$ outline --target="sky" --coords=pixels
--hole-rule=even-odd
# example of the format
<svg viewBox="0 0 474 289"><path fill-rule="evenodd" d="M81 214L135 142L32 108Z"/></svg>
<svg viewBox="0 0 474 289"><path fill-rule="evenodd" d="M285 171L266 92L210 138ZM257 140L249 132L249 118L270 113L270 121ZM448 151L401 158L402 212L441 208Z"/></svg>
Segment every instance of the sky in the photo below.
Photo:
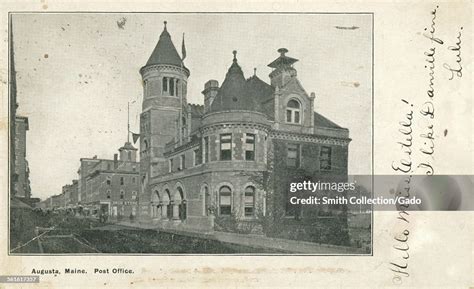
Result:
<svg viewBox="0 0 474 289"><path fill-rule="evenodd" d="M214 78L221 84L232 61L232 50L238 50L237 57L246 77L252 76L254 67L261 79L268 82L271 70L267 65L279 56L277 49L283 47L290 51L286 55L299 59L295 66L299 79L308 93L316 92L315 110L341 126L348 128L352 139L349 148L349 174L371 174L372 37L372 20L370 15L332 14L210 14L106 13L69 14L49 13L45 14L15 14L12 18L19 107L18 113L29 118L29 130L27 134L27 159L29 163L32 195L43 199L61 192L62 186L78 178L79 158L95 156L111 159L127 138L127 103L130 102L130 123L132 131L138 132L143 89L139 69L145 64L154 48L163 29L163 21L168 21L168 30L179 53L184 32L186 51L185 65L191 73L188 83L188 102L202 104L204 83Z"/></svg>

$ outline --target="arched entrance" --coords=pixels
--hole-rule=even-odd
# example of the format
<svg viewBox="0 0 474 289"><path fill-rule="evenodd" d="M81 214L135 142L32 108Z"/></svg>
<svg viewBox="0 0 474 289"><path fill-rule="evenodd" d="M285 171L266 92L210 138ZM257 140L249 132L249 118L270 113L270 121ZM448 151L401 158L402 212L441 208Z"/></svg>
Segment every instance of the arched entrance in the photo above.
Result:
<svg viewBox="0 0 474 289"><path fill-rule="evenodd" d="M172 217L172 206L171 202L170 193L168 189L165 189L165 190L161 199L162 205L161 207L162 219L171 219Z"/></svg>
<svg viewBox="0 0 474 289"><path fill-rule="evenodd" d="M158 190L154 190L152 193L151 200L151 214L153 219L157 219L161 218L161 207L160 198Z"/></svg>
<svg viewBox="0 0 474 289"><path fill-rule="evenodd" d="M178 186L173 196L173 220L179 220L183 221L187 218L186 211L186 202L183 189L182 188Z"/></svg>

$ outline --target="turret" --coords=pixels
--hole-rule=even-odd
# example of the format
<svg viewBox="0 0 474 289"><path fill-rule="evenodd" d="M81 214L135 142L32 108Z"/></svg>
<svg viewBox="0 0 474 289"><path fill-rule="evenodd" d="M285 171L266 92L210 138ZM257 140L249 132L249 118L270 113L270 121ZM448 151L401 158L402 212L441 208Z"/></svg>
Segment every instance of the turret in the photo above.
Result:
<svg viewBox="0 0 474 289"><path fill-rule="evenodd" d="M166 143L182 141L181 133L188 122L187 103L186 97L187 89L187 80L190 74L189 70L185 66L174 45L167 29L167 22L165 21L163 30L160 36L157 44L145 66L140 69L143 81L144 92L142 108L142 112L140 118L140 163L141 193L144 193L144 198L140 199L146 202L148 195L148 180L159 173L167 163L164 157ZM183 55L184 53L184 42L183 44Z"/></svg>
<svg viewBox="0 0 474 289"><path fill-rule="evenodd" d="M274 69L269 75L271 82L272 87L281 87L285 85L290 79L297 76L297 71L293 68L293 64L299 60L285 55L289 50L285 48L281 48L277 50L280 54L280 57L275 60L267 65Z"/></svg>

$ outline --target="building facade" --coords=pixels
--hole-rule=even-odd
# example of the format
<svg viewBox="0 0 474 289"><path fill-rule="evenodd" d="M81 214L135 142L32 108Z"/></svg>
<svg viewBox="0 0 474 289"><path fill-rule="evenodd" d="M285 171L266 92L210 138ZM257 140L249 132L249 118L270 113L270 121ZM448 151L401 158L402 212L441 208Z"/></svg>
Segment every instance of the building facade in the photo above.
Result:
<svg viewBox="0 0 474 289"><path fill-rule="evenodd" d="M72 210L77 211L78 203L78 197L79 193L78 180L74 180L73 179L72 184L68 184L62 187L62 193L64 196L64 208Z"/></svg>
<svg viewBox="0 0 474 289"><path fill-rule="evenodd" d="M28 117L16 116L15 121L15 127L14 160L14 166L15 172L13 176L15 181L13 184L13 196L21 198L31 198L31 190L29 176L29 169L28 162L26 158L26 134L29 129Z"/></svg>
<svg viewBox="0 0 474 289"><path fill-rule="evenodd" d="M159 227L187 230L211 231L218 229L218 220L233 219L243 223L256 221L267 216L274 218L279 214L288 219L308 218L319 212L289 206L287 193L290 181L302 176L331 180L345 180L347 176L349 131L341 127L314 111L315 93L308 94L298 79L294 65L298 60L287 55L288 49L278 49L280 55L268 65L272 70L268 84L255 74L247 79L238 63L236 50L222 85L217 80L210 80L204 84L203 94L204 105L188 104L187 99L187 84L190 73L175 48L165 22L165 27L154 50L145 66L140 71L143 79L144 89L142 112L140 118L140 170L139 217L142 222L154 223Z"/></svg>
<svg viewBox="0 0 474 289"><path fill-rule="evenodd" d="M139 178L140 165L136 158L136 153L137 149L132 146L130 142L126 142L119 150L119 154L114 154L114 160L93 158L82 158L80 168L78 171L79 177L77 184L77 204L80 213L88 215L101 215L106 214L112 219L132 218L136 215L138 202Z"/></svg>

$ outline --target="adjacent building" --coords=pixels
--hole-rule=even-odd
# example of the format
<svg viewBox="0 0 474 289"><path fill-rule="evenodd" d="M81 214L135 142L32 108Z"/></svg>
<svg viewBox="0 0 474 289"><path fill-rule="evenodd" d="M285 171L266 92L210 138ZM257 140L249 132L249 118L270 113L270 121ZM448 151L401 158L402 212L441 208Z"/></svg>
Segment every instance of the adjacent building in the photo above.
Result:
<svg viewBox="0 0 474 289"><path fill-rule="evenodd" d="M29 169L28 162L26 159L26 133L29 129L28 117L16 116L15 121L15 140L14 147L15 145L14 164L15 162L14 169L15 167L14 179L13 196L21 198L31 198L31 190L29 176Z"/></svg>
<svg viewBox="0 0 474 289"><path fill-rule="evenodd" d="M72 184L68 184L62 187L62 193L64 196L64 208L72 210L77 211L78 203L78 196L79 192L78 187L78 180L74 180L73 179Z"/></svg>
<svg viewBox="0 0 474 289"><path fill-rule="evenodd" d="M139 184L139 175L140 165L136 158L136 150L130 142L126 142L119 150L119 154L114 154L114 159L82 158L80 167L78 171L79 177L77 184L77 203L78 211L87 215L99 215L106 214L113 219L118 219L134 217L137 212Z"/></svg>

